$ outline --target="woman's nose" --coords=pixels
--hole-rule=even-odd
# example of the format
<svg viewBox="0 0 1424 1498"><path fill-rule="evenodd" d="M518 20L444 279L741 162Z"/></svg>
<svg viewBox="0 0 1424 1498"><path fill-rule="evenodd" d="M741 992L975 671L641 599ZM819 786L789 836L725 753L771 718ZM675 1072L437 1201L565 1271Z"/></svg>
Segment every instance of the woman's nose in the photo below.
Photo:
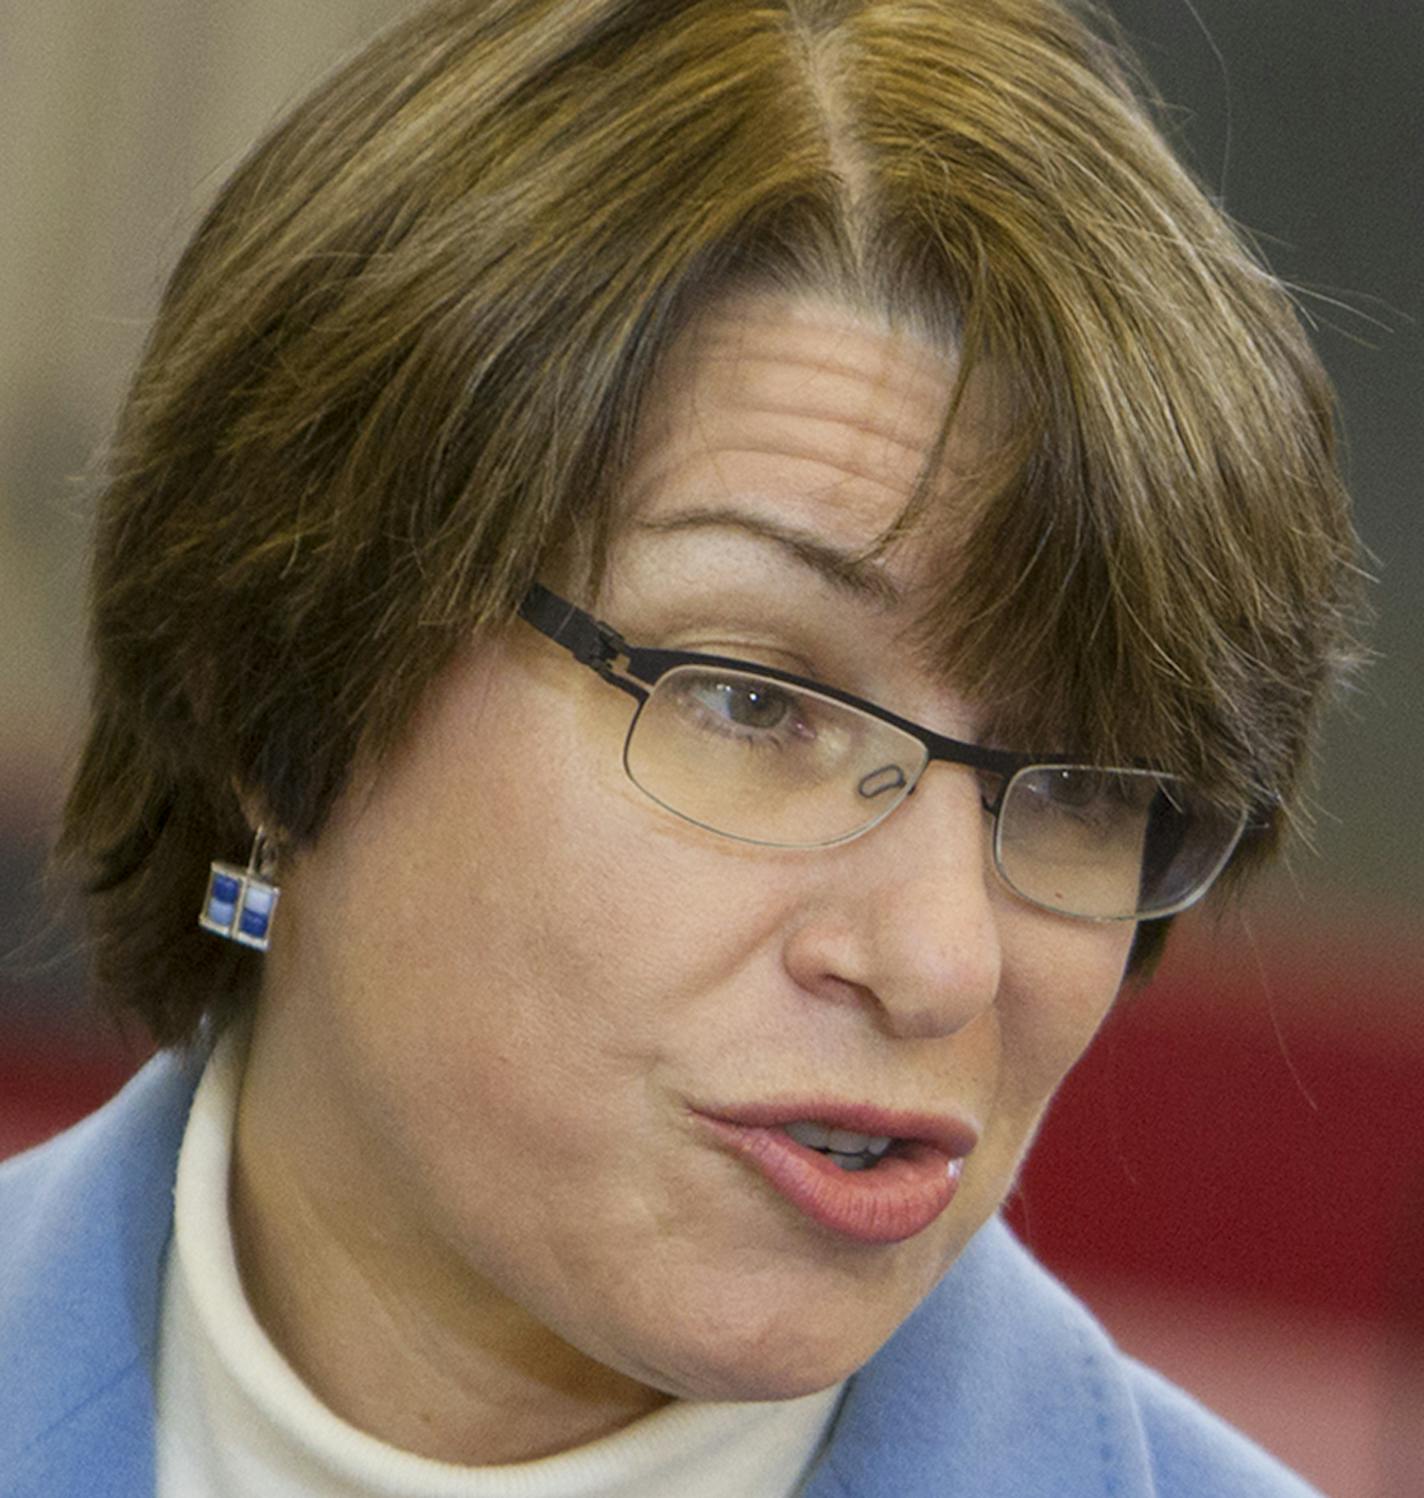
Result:
<svg viewBox="0 0 1424 1498"><path fill-rule="evenodd" d="M852 994L874 1008L884 1028L911 1039L953 1034L995 1002L1001 971L998 888L990 853L992 825L983 809L976 779L957 766L931 766L913 795L887 819L860 838L825 853L825 873L803 923L788 938L785 961L792 976L806 990L837 1000Z"/></svg>

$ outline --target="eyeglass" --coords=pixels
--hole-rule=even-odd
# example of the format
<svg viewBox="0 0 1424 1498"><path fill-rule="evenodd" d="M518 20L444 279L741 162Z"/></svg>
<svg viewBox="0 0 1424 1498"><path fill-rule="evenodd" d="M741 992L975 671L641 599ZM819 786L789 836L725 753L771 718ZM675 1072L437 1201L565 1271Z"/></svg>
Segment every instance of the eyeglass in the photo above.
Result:
<svg viewBox="0 0 1424 1498"><path fill-rule="evenodd" d="M1176 775L1144 767L1102 767L1065 756L1024 755L949 738L836 688L772 668L711 654L631 646L613 628L535 583L519 608L522 618L638 704L625 740L622 759L629 779L654 802L690 823L739 841L783 848L820 848L842 843L869 831L907 799L931 762L945 761L976 771L983 807L993 818L992 855L997 874L1016 894L1047 911L1090 920L1139 920L1173 915L1198 902L1227 863L1247 824L1248 812L1223 808Z"/></svg>

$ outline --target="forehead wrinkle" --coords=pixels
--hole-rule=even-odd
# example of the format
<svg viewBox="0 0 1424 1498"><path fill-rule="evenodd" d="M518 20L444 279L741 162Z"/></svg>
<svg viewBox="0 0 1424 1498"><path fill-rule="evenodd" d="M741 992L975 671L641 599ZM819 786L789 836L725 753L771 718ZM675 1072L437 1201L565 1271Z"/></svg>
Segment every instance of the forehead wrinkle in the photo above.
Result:
<svg viewBox="0 0 1424 1498"><path fill-rule="evenodd" d="M901 601L900 591L881 567L862 559L856 552L843 550L810 533L784 525L748 511L726 506L694 506L662 516L634 519L631 524L634 530L654 534L671 534L699 530L734 530L773 546L842 591L886 609L897 607Z"/></svg>
<svg viewBox="0 0 1424 1498"><path fill-rule="evenodd" d="M949 405L950 390L945 380L925 375L922 389L910 389L909 371L901 366L892 380L884 368L869 373L864 365L831 362L780 350L771 356L742 353L708 354L692 385L709 384L729 415L750 409L769 414L798 417L835 424L903 449L919 451L924 433L937 433ZM789 373L797 369L813 372L819 378L796 381ZM727 378L709 380L710 366L721 366ZM758 381L763 372L777 376L772 381ZM788 385L796 392L792 399L783 393Z"/></svg>
<svg viewBox="0 0 1424 1498"><path fill-rule="evenodd" d="M809 447L804 451L790 450L785 444L761 444L743 441L733 445L724 444L707 457L718 469L718 476L726 493L733 493L745 487L730 480L722 473L720 460L742 457L768 457L828 471L827 488L833 487L837 482L852 478L898 499L897 512L909 499L909 486L886 478L883 472L849 462L838 456L825 456L819 448ZM655 469L649 473L649 483L656 482L658 475ZM665 468L675 468L679 465L670 461Z"/></svg>
<svg viewBox="0 0 1424 1498"><path fill-rule="evenodd" d="M903 383L909 393L928 402L942 394L953 381L952 366L926 351L916 350L914 357L881 347L866 349L864 357L858 358L849 350L842 356L825 348L823 339L797 339L794 333L779 334L774 344L765 350L752 347L740 337L704 335L688 346L691 360L705 367L733 364L749 369L768 367L802 371L809 377L828 376L854 384L871 386L882 390L890 383Z"/></svg>
<svg viewBox="0 0 1424 1498"><path fill-rule="evenodd" d="M878 421L861 406L854 412L811 413L805 403L772 402L747 392L728 400L723 393L694 387L683 396L683 430L671 412L645 448L637 492L644 493L686 462L707 463L716 474L720 488L729 495L745 487L733 479L724 465L742 457L762 457L825 469L827 490L849 478L893 500L893 506L867 545L871 547L898 518L924 474L933 432L912 440L902 435L903 426Z"/></svg>
<svg viewBox="0 0 1424 1498"><path fill-rule="evenodd" d="M936 434L942 426L955 384L955 358L911 335L874 324L834 306L814 305L814 320L805 321L805 308L787 313L785 307L753 294L701 319L682 338L671 360L689 391L701 385L733 407L758 402L795 415L805 407L886 440L904 442L899 433L907 424ZM787 412L786 386L807 399ZM825 319L829 315L838 324L828 332Z"/></svg>
<svg viewBox="0 0 1424 1498"><path fill-rule="evenodd" d="M731 494L744 487L729 481L722 462L750 454L814 464L835 472L827 476L858 481L895 500L866 543L870 550L892 531L914 496L938 466L950 396L948 376L929 375L903 361L886 360L868 372L866 364L806 356L783 347L768 356L747 352L739 336L722 337L726 352L701 346L683 372L688 377L679 398L664 406L658 432L647 435L676 451L695 444ZM799 380L787 370L798 367L832 379ZM906 388L906 375L913 375L917 389Z"/></svg>
<svg viewBox="0 0 1424 1498"><path fill-rule="evenodd" d="M808 412L804 406L748 401L746 409L767 418L796 417L798 443L785 442L776 446L741 443L723 450L757 451L775 454L784 451L790 456L798 456L792 449L799 446L806 449L802 456L822 455L816 460L844 468L847 473L873 482L885 483L868 464L854 461L831 443L813 446L808 440L811 429L828 428L839 437L843 447L846 433L867 437L880 444L887 458L900 454L910 459L916 473L924 465L927 449L925 443L909 440L901 435L902 427L893 428L875 421L868 415L846 416L836 413L823 414ZM733 418L740 414L735 408L724 413Z"/></svg>

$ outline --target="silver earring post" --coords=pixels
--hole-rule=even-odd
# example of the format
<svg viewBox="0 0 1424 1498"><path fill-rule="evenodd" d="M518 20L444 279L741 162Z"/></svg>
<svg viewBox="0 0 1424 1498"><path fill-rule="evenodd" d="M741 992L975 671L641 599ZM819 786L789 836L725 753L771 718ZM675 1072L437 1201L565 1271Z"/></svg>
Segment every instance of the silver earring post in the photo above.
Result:
<svg viewBox="0 0 1424 1498"><path fill-rule="evenodd" d="M269 949L271 926L280 890L272 881L276 871L277 849L263 827L258 827L246 868L218 861L212 863L204 901L198 919L200 928L263 953Z"/></svg>

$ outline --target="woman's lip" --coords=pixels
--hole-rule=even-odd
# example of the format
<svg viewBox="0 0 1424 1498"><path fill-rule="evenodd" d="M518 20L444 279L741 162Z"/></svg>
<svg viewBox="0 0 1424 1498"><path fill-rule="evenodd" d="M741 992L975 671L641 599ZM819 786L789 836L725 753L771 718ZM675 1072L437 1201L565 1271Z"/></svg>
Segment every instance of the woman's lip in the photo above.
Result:
<svg viewBox="0 0 1424 1498"><path fill-rule="evenodd" d="M856 1133L929 1144L954 1160L967 1156L978 1142L978 1133L970 1124L952 1115L881 1108L875 1105L808 1098L725 1107L715 1106L693 1110L702 1116L754 1128L782 1128L789 1123L810 1121Z"/></svg>
<svg viewBox="0 0 1424 1498"><path fill-rule="evenodd" d="M782 1197L816 1223L845 1238L868 1245L902 1242L927 1228L950 1204L957 1188L963 1157L974 1147L974 1131L957 1120L886 1112L881 1109L822 1105L790 1111L779 1105L694 1114L720 1144L751 1164ZM898 1142L893 1152L867 1171L846 1172L821 1152L800 1144L784 1131L786 1123L809 1119L866 1134L895 1137Z"/></svg>

